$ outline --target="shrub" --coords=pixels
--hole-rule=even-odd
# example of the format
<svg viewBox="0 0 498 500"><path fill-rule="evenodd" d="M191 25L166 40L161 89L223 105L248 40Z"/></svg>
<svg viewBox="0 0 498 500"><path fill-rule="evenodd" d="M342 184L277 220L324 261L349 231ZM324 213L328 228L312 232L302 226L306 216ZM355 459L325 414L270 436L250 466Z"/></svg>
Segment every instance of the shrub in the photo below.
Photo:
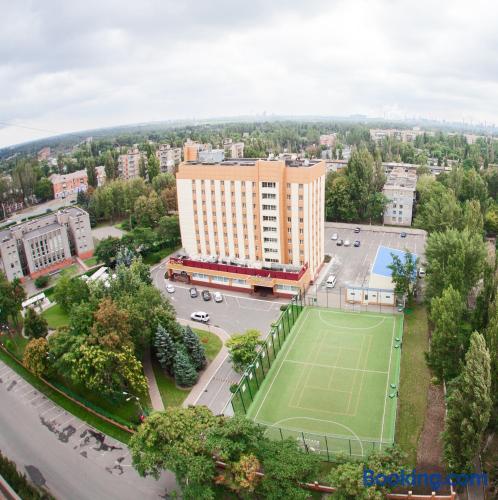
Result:
<svg viewBox="0 0 498 500"><path fill-rule="evenodd" d="M34 283L36 288L40 289L46 287L48 284L50 280L50 276L48 275L42 275L35 279Z"/></svg>
<svg viewBox="0 0 498 500"><path fill-rule="evenodd" d="M232 394L236 392L238 387L238 384L232 384L229 389Z"/></svg>
<svg viewBox="0 0 498 500"><path fill-rule="evenodd" d="M329 263L331 260L331 255L329 254L325 254L324 259L324 263Z"/></svg>
<svg viewBox="0 0 498 500"><path fill-rule="evenodd" d="M286 311L288 306L287 304L282 304L280 307L280 311Z"/></svg>
<svg viewBox="0 0 498 500"><path fill-rule="evenodd" d="M156 253L152 253L147 256L147 262L150 264L156 264L160 262L161 261L161 257L160 255Z"/></svg>

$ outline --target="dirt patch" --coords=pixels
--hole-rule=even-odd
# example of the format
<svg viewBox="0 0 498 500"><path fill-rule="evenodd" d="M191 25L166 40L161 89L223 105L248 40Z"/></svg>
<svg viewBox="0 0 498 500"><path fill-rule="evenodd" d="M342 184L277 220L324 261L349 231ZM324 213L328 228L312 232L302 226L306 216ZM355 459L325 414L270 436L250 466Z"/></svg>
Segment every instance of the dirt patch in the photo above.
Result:
<svg viewBox="0 0 498 500"><path fill-rule="evenodd" d="M445 470L444 465L442 460L443 446L441 435L444 429L445 406L444 391L442 385L434 385L430 384L428 391L428 404L424 424L418 445L417 458L417 472L438 473L444 474ZM431 493L431 487L426 488L420 488L419 493ZM448 487L447 491L444 489L439 490L440 493L450 492Z"/></svg>

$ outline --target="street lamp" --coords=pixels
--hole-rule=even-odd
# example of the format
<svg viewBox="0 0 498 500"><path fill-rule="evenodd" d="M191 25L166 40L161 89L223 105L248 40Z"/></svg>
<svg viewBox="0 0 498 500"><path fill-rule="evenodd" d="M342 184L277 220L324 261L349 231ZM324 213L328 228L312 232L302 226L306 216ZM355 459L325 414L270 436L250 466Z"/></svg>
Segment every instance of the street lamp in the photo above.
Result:
<svg viewBox="0 0 498 500"><path fill-rule="evenodd" d="M148 414L148 412L143 408L141 404L140 399L138 396L132 394L125 391L123 391L122 394L129 397L125 398L127 402L131 400L134 400L138 405L142 414L142 415L147 416Z"/></svg>

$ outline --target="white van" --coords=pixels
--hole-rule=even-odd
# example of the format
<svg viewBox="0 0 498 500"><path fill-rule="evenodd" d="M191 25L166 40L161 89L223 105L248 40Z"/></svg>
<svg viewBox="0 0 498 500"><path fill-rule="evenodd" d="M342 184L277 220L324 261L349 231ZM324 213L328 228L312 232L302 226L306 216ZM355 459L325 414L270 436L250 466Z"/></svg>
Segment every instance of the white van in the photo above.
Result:
<svg viewBox="0 0 498 500"><path fill-rule="evenodd" d="M335 275L329 275L326 282L326 288L334 288L336 284L337 279Z"/></svg>

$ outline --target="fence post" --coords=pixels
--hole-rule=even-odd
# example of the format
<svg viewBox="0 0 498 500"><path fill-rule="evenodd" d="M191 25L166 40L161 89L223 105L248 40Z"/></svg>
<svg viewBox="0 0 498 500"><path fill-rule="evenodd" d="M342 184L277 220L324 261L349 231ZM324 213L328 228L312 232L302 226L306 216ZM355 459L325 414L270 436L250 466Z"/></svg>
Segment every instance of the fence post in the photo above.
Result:
<svg viewBox="0 0 498 500"><path fill-rule="evenodd" d="M244 412L245 416L247 413L247 412L243 399L240 389L241 386L239 384L239 387L237 393L241 402Z"/></svg>
<svg viewBox="0 0 498 500"><path fill-rule="evenodd" d="M324 437L325 437L325 441L327 454L327 461L331 462L330 461L330 456L328 446L328 442L326 434Z"/></svg>
<svg viewBox="0 0 498 500"><path fill-rule="evenodd" d="M244 374L244 378L246 385L247 383L247 387L251 400L251 401L255 401L254 400L250 386L249 379L246 371L246 374Z"/></svg>
<svg viewBox="0 0 498 500"><path fill-rule="evenodd" d="M349 445L350 458L352 455L352 450L351 443L351 439L348 439Z"/></svg>
<svg viewBox="0 0 498 500"><path fill-rule="evenodd" d="M257 376L255 366L255 364L254 364L249 368L252 368L254 377L256 381L257 388L259 391L260 385Z"/></svg>
<svg viewBox="0 0 498 500"><path fill-rule="evenodd" d="M300 433L302 434L303 444L305 449L308 454L309 454L309 450L305 440L304 433L305 432Z"/></svg>
<svg viewBox="0 0 498 500"><path fill-rule="evenodd" d="M279 430L282 442L284 440L282 432L282 430L280 427Z"/></svg>

